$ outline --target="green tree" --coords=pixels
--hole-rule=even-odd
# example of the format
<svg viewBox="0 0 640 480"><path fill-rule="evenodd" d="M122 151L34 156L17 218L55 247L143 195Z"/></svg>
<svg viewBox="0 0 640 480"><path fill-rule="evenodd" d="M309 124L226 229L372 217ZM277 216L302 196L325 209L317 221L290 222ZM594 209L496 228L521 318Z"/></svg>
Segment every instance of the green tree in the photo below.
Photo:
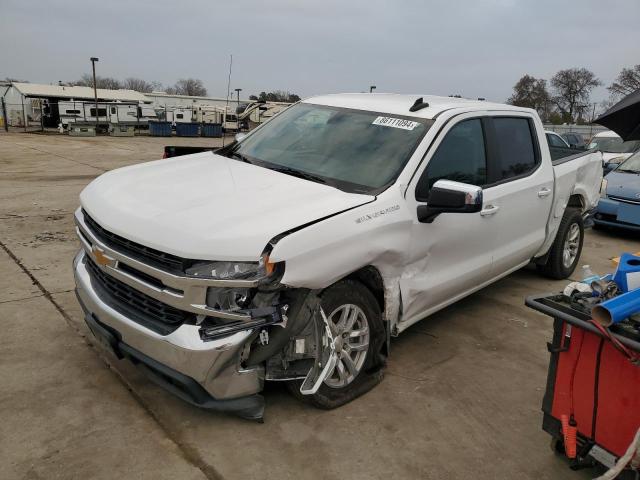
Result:
<svg viewBox="0 0 640 480"><path fill-rule="evenodd" d="M530 75L524 74L513 87L513 94L507 99L507 103L517 106L535 109L545 122L549 119L551 97L547 89L547 82L543 79L538 79Z"/></svg>
<svg viewBox="0 0 640 480"><path fill-rule="evenodd" d="M262 101L279 102L294 103L301 100L301 98L297 94L282 90L276 90L267 93L263 91L258 95L252 95L248 98Z"/></svg>

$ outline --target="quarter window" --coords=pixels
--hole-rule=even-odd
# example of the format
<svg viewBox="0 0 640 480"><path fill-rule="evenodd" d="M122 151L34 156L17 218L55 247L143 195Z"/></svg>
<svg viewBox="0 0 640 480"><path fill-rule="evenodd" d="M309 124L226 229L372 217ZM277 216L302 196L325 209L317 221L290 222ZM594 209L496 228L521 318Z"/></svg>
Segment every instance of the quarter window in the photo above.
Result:
<svg viewBox="0 0 640 480"><path fill-rule="evenodd" d="M498 156L498 171L494 172L497 176L496 180L500 181L519 176L525 174L534 169L538 162L538 158L537 151L534 144L531 126L529 120L525 118L505 117L495 117L493 120L495 130Z"/></svg>
<svg viewBox="0 0 640 480"><path fill-rule="evenodd" d="M482 124L480 119L471 119L460 122L449 131L430 160L416 187L416 200L421 201L427 201L429 191L436 181L444 179L480 186L487 184L487 168L485 144Z"/></svg>

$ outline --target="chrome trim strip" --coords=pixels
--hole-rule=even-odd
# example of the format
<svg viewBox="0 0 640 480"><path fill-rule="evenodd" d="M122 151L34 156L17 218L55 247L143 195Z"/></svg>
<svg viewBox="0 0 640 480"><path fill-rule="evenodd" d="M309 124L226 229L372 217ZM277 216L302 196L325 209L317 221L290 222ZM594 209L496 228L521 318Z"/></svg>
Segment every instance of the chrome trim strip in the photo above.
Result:
<svg viewBox="0 0 640 480"><path fill-rule="evenodd" d="M99 240L95 236L85 223L79 208L75 213L76 233L84 250L89 257L94 258L93 248L97 247L108 257L114 259L114 265L102 265L95 261L97 266L107 274L133 288L157 300L179 309L192 313L231 320L242 321L253 320L252 315L214 309L206 305L206 294L208 286L251 288L257 285L259 281L235 280L218 280L178 276L153 267L112 249ZM157 279L168 288L161 289L119 268L119 262ZM183 292L183 294L176 293L175 290Z"/></svg>
<svg viewBox="0 0 640 480"><path fill-rule="evenodd" d="M626 198L610 195L607 197L613 200L625 203L637 205L640 205L640 200L634 200Z"/></svg>

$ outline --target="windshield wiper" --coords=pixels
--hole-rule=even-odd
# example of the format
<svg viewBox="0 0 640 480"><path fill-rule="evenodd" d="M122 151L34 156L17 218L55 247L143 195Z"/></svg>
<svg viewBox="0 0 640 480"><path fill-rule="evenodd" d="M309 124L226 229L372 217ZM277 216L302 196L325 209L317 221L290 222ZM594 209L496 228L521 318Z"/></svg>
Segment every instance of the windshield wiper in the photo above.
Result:
<svg viewBox="0 0 640 480"><path fill-rule="evenodd" d="M287 174L315 182L326 184L327 180L321 176L306 172L294 169L290 167L266 167L270 169L278 172Z"/></svg>
<svg viewBox="0 0 640 480"><path fill-rule="evenodd" d="M619 168L614 171L621 172L637 174L640 174L640 171L625 169L621 169Z"/></svg>

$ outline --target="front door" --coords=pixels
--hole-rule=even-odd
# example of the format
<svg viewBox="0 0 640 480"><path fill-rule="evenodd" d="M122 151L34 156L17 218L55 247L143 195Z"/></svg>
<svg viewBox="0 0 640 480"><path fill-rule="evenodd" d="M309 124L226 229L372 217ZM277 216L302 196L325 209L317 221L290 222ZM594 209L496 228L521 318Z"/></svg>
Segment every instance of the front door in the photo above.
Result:
<svg viewBox="0 0 640 480"><path fill-rule="evenodd" d="M496 223L491 204L484 200L483 211L476 213L447 213L439 215L432 223L420 223L415 216L412 227L409 256L400 282L403 307L403 313L400 330L432 312L458 299L490 278L494 244L496 237ZM407 191L406 200L415 213L419 204L425 204L430 189L437 180L446 179L483 187L487 182L487 151L485 143L485 121L475 113L458 117L457 121L444 130L427 156L423 170L415 176Z"/></svg>

